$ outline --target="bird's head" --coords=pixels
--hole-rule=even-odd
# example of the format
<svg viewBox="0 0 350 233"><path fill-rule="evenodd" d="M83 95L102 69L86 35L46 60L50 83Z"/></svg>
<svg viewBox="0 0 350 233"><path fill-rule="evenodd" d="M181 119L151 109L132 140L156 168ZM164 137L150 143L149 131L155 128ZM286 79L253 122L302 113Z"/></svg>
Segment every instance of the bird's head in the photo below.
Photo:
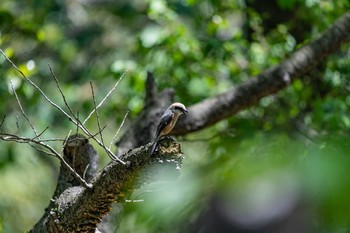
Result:
<svg viewBox="0 0 350 233"><path fill-rule="evenodd" d="M171 111L180 115L184 113L187 114L188 112L188 111L184 105L181 103L177 102L172 104L169 106L169 108Z"/></svg>

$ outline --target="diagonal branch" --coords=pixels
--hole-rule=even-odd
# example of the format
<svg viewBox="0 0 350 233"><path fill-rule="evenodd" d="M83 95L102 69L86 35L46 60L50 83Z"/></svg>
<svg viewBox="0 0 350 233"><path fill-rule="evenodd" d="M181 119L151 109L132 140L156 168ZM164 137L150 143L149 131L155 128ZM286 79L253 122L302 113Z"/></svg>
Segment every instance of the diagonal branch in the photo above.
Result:
<svg viewBox="0 0 350 233"><path fill-rule="evenodd" d="M84 187L88 188L92 188L92 185L87 183L80 175L76 173L74 169L67 163L60 153L57 152L54 148L49 145L38 139L34 138L23 137L11 134L5 133L1 133L0 136L0 140L7 141L13 141L19 143L33 143L38 145L46 149L50 152L50 154L58 158L61 162L71 173Z"/></svg>
<svg viewBox="0 0 350 233"><path fill-rule="evenodd" d="M125 114L123 119L115 134L112 139L109 146L109 148L110 150L113 143L118 135L121 129L124 124L127 117L129 113L129 111L127 111L126 114Z"/></svg>
<svg viewBox="0 0 350 233"><path fill-rule="evenodd" d="M179 135L202 129L234 114L241 110L251 106L264 97L278 92L286 87L295 79L303 75L312 69L324 59L339 48L350 36L350 13L347 13L336 22L319 38L297 51L289 58L277 66L263 72L256 77L250 79L236 88L215 97L209 98L190 107L190 115L186 118L180 119L179 123L174 132ZM101 220L101 216L109 212L111 203L115 201L115 195L128 189L140 170L153 163L158 163L157 158L147 156L149 145L129 151L121 157L127 162L125 166L112 160L92 182L94 187L90 190L79 187L72 187L75 189L67 189L62 195L72 193L74 198L61 198L56 202L57 206L52 209L53 214L47 223L55 230L64 228L66 232L79 230L92 231ZM153 132L152 128L157 126L151 123L166 105L163 101L170 101L171 95L169 90L169 98L160 102L155 101L160 96L158 92L155 97L150 99L141 115L137 120L144 123L143 127L132 127L132 133L125 134L119 145L128 145L128 149L136 147L141 144L146 144L145 140L149 140L147 133ZM128 137L132 138L131 143Z"/></svg>
<svg viewBox="0 0 350 233"><path fill-rule="evenodd" d="M172 132L176 135L182 135L203 129L231 116L242 110L252 106L265 96L272 95L289 86L292 81L303 76L313 69L319 64L323 62L325 58L339 49L341 45L349 40L350 36L350 12L348 12L341 17L328 29L316 39L307 45L304 46L292 54L290 58L286 59L278 65L264 71L257 76L249 79L240 85L215 97L209 98L202 101L189 107L189 113L185 118L181 118Z"/></svg>
<svg viewBox="0 0 350 233"><path fill-rule="evenodd" d="M41 137L44 133L44 132L48 131L46 130L50 128L49 127L48 125L43 131L36 135L37 136L32 139L37 139L37 138L42 141L44 140L40 139L40 135Z"/></svg>
<svg viewBox="0 0 350 233"><path fill-rule="evenodd" d="M64 102L70 113L78 123L78 118L77 118L69 105L61 88L58 80L55 74L54 73L52 68L50 64L48 64L48 66L50 70L52 78L53 78L60 93Z"/></svg>
<svg viewBox="0 0 350 233"><path fill-rule="evenodd" d="M113 92L116 88L121 80L123 79L127 72L128 71L125 71L118 80L113 87L102 100L97 106L95 111L95 109L92 110L92 111L88 116L83 122L82 125L86 125L85 124L96 110L100 107L102 106L102 105L105 101Z"/></svg>
<svg viewBox="0 0 350 233"><path fill-rule="evenodd" d="M4 123L6 118L6 114L5 114L2 119L0 123L0 129L2 127L3 123Z"/></svg>
<svg viewBox="0 0 350 233"><path fill-rule="evenodd" d="M36 89L40 92L43 97L54 107L57 109L65 116L75 125L83 131L86 135L90 137L100 146L106 150L109 157L113 160L115 160L119 162L124 165L126 164L114 154L111 150L104 146L104 144L94 136L93 135L87 128L76 119L67 113L58 105L51 100L43 91L20 70L12 61L3 51L1 48L0 51L2 53L6 60L10 62L11 64L21 75L26 80ZM112 89L103 100L100 104L99 107L103 103L105 99L109 96L112 91ZM117 85L116 83L115 88Z"/></svg>
<svg viewBox="0 0 350 233"><path fill-rule="evenodd" d="M10 80L10 85L12 90L14 94L18 104L22 113L22 114L26 120L29 124L30 126L37 138L39 138L39 136L35 129L33 125L26 114L19 99L15 90L11 81ZM44 129L43 133L45 131Z"/></svg>
<svg viewBox="0 0 350 233"><path fill-rule="evenodd" d="M96 227L101 221L103 216L109 212L112 204L118 197L128 197L135 187L150 182L155 179L166 180L163 172L169 175L169 171L178 176L180 172L178 168L181 163L183 158L180 145L170 140L161 142L168 143L160 148L161 153L156 156L148 156L149 145L132 150L122 156L123 160L127 162L127 166L111 161L92 181L93 189L87 189L77 186L66 189L46 211L46 219L35 225L31 231L32 233L41 232L77 232L80 230L86 232L95 232ZM163 163L159 163L161 159ZM162 167L156 167L157 165Z"/></svg>
<svg viewBox="0 0 350 233"><path fill-rule="evenodd" d="M335 22L322 34L315 40L296 51L278 65L264 71L260 74L221 94L204 100L188 107L189 113L184 117L181 116L172 132L175 135L183 135L203 129L212 125L224 119L231 117L242 110L251 107L264 97L274 94L287 87L294 80L301 77L321 63L329 56L340 48L341 45L348 41L350 34L350 12L347 12ZM171 102L171 94L164 95L164 92L152 94L139 116L129 129L117 143L118 149L117 153L122 154L131 148L135 148L149 142L152 138L157 126L156 124L161 114ZM148 75L147 82L152 84L152 75Z"/></svg>
<svg viewBox="0 0 350 233"><path fill-rule="evenodd" d="M103 145L103 147L107 153L108 155L108 148L106 148L104 141L102 132L101 127L100 119L99 116L96 104L95 94L94 93L94 89L91 81L90 80L90 84L92 95L94 106L94 111L96 115L96 118L98 127L100 134L101 141Z"/></svg>
<svg viewBox="0 0 350 233"><path fill-rule="evenodd" d="M77 124L76 123L72 117L64 111L61 107L56 104L49 98L48 97L39 87L24 74L14 63L3 51L1 48L0 51L2 54L6 59L6 60L10 62L11 64L21 75L27 81L37 90L41 93L41 94L51 105L57 109L63 114L70 120L75 124Z"/></svg>

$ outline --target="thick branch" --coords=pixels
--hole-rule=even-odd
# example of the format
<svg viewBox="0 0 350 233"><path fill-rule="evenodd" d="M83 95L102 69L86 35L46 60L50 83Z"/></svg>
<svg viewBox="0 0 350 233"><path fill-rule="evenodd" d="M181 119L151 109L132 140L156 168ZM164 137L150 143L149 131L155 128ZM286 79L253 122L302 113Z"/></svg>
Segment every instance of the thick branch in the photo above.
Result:
<svg viewBox="0 0 350 233"><path fill-rule="evenodd" d="M301 48L284 61L277 66L267 70L232 89L217 96L207 99L189 107L189 114L184 118L180 119L172 133L176 135L180 135L199 130L214 124L221 120L232 116L241 110L245 109L255 104L263 97L276 93L289 85L294 79L299 78L314 68L319 64L323 62L326 57L338 50L341 45L349 39L350 35L350 11L339 19L327 30L318 38L309 44Z"/></svg>
<svg viewBox="0 0 350 233"><path fill-rule="evenodd" d="M318 38L309 44L303 47L291 55L291 57L281 62L279 65L264 71L259 75L251 78L242 84L219 95L202 101L189 107L189 114L181 118L171 133L175 135L182 135L199 130L212 125L222 120L232 116L242 110L250 107L255 104L264 97L276 93L285 88L295 79L301 77L318 65L328 56L335 52L343 43L347 41L350 35L350 11L340 18L327 30ZM167 92L155 93L153 87L154 83L152 75L148 75L147 82L151 83L152 94L147 96L147 101L143 110L127 132L117 143L119 155L131 148L135 148L153 140L155 130L161 114L172 101L174 93ZM150 88L148 84L146 88Z"/></svg>
<svg viewBox="0 0 350 233"><path fill-rule="evenodd" d="M97 153L84 136L80 135L74 135L69 137L66 141L64 145L64 158L67 162L74 170L78 174L82 177L88 182L90 182L96 176L98 167L98 157ZM76 187L80 185L80 183L64 164L61 164L60 171L58 179L58 183L50 203L41 219L37 223L33 228L32 232L50 232L48 227L48 223L52 217L52 212L58 201L62 199L60 196L64 191L72 187Z"/></svg>
<svg viewBox="0 0 350 233"><path fill-rule="evenodd" d="M180 145L168 140L160 142L160 151L157 156L148 157L148 151L151 144L130 151L121 157L126 162L125 165L119 163L115 161L110 162L92 181L93 189L87 189L80 186L74 186L65 190L50 208L46 210L47 218L36 225L32 232L95 232L97 224L101 222L103 216L109 212L112 202L119 201L118 197L127 197L134 188L150 181L156 177L158 178L167 177L155 172L174 172L179 175L178 169L181 165L182 157ZM150 166L156 166L160 163L162 170L156 169L145 169ZM142 176L139 175L142 171Z"/></svg>
<svg viewBox="0 0 350 233"><path fill-rule="evenodd" d="M78 186L66 189L57 200L54 207L50 210L50 215L46 223L48 232L57 232L82 231L88 232L96 227L103 215L109 212L111 204L115 201L117 194L126 194L135 181L140 184L146 181L142 179L136 179L141 171L144 171L147 166L157 164L158 158L148 156L149 145L130 151L121 157L121 153L152 141L154 130L158 121L159 117L172 100L173 92L168 90L157 94L154 88L147 98L147 103L144 109L131 127L118 143L118 155L125 161L125 165L113 161L104 168L92 182L94 188L88 189ZM207 99L190 107L190 113L186 118L180 119L173 133L178 135L202 129L215 123L257 103L263 97L276 93L286 87L295 79L303 75L312 69L325 58L335 51L350 37L350 13L347 13L336 22L319 38L294 53L291 57L272 69L267 70L237 87L218 96ZM166 153L165 158L174 158L172 166L177 167L182 158L178 144L170 143L174 148L173 152Z"/></svg>

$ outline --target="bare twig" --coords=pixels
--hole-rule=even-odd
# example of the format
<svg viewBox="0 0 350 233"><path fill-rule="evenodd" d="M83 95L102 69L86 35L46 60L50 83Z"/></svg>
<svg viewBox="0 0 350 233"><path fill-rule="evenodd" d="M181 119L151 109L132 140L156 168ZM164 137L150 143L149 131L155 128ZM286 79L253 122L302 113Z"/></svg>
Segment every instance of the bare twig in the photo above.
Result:
<svg viewBox="0 0 350 233"><path fill-rule="evenodd" d="M72 117L64 111L61 107L56 104L48 97L46 95L36 84L27 77L26 76L12 61L11 59L7 57L7 56L3 51L1 48L0 51L3 55L11 64L21 75L24 78L36 89L37 89L41 94L50 104L56 108L70 120L74 123L76 124L76 123Z"/></svg>
<svg viewBox="0 0 350 233"><path fill-rule="evenodd" d="M40 152L50 156L56 157L55 154L51 153L52 152L47 151L35 146L30 143L28 143L31 147Z"/></svg>
<svg viewBox="0 0 350 233"><path fill-rule="evenodd" d="M120 130L124 124L127 117L129 113L129 111L127 111L126 114L125 114L123 119L119 127L118 128L117 132L116 133L113 137L110 143L109 148L110 150L113 143L118 135Z"/></svg>
<svg viewBox="0 0 350 233"><path fill-rule="evenodd" d="M83 175L84 180L86 176L86 173L88 169L90 166L90 164L88 164L84 170Z"/></svg>
<svg viewBox="0 0 350 233"><path fill-rule="evenodd" d="M101 141L103 145L103 150L104 148L106 152L108 155L108 150L109 150L105 145L102 132L101 133L101 128L99 116L96 104L95 93L94 95L94 90L91 80L90 83L92 94L94 106L94 111L96 115L97 122L99 131L100 131L100 135Z"/></svg>
<svg viewBox="0 0 350 233"><path fill-rule="evenodd" d="M88 188L92 188L92 185L88 183L78 174L75 171L56 150L49 145L45 143L38 139L36 139L25 137L21 137L16 135L4 133L3 133L1 134L0 135L0 139L4 141L14 141L20 143L28 143L26 144L34 143L48 150L50 152L46 152L44 153L50 154L58 158L61 162L73 175L84 187ZM40 151L44 152L43 150Z"/></svg>
<svg viewBox="0 0 350 233"><path fill-rule="evenodd" d="M78 109L77 113L77 117L76 120L77 118L76 131L77 136L78 135L79 129L79 124L80 122L79 117L79 113L80 113Z"/></svg>
<svg viewBox="0 0 350 233"><path fill-rule="evenodd" d="M86 135L90 137L100 146L105 149L110 158L121 163L125 165L125 162L124 162L114 154L111 150L104 146L104 144L99 140L95 137L93 135L85 126L84 128L84 123L82 124L76 119L67 113L59 106L50 99L41 89L20 70L4 52L0 48L0 51L6 59L6 60L10 62L11 64L21 75L26 80L36 89L40 92L43 97L55 108L57 109L65 116L74 124L82 130ZM116 87L117 85L124 76L126 72L124 72L124 73L112 89L105 97L97 107L98 108L99 108ZM93 112L89 114L92 115L94 111Z"/></svg>
<svg viewBox="0 0 350 233"><path fill-rule="evenodd" d="M102 142L92 135L92 133L82 124L76 119L67 113L58 105L51 100L41 89L20 70L4 52L1 48L0 51L7 61L11 63L12 66L21 74L23 78L29 82L34 88L38 90L43 97L55 108L57 109L65 116L75 125L81 129L86 135L90 137L100 146L105 149L109 157L113 160L120 162L120 163L125 165L125 162L124 162L114 154L111 150L104 146ZM117 86L117 85L124 76L126 72L124 72L124 73L112 89L105 97L101 102L96 108L96 109L100 107L107 98L113 91ZM90 114L91 115L94 111Z"/></svg>
<svg viewBox="0 0 350 233"><path fill-rule="evenodd" d="M64 141L62 148L60 152L60 154L62 154L65 147L67 143L69 137L70 137L72 131L71 129L68 133L68 134Z"/></svg>
<svg viewBox="0 0 350 233"><path fill-rule="evenodd" d="M101 133L99 132L103 132L103 131L106 127L106 125L105 125L100 129L102 130L100 130L94 134L91 134L91 136L88 136L87 139L93 138L97 136L99 134Z"/></svg>
<svg viewBox="0 0 350 233"><path fill-rule="evenodd" d="M6 118L6 114L5 114L2 119L0 124L0 128L1 128Z"/></svg>
<svg viewBox="0 0 350 233"><path fill-rule="evenodd" d="M42 132L36 135L33 139L37 139L35 138L41 139L39 138L49 127L48 125Z"/></svg>
<svg viewBox="0 0 350 233"><path fill-rule="evenodd" d="M49 138L45 139L41 138L41 141L44 142L64 142L65 139L63 138Z"/></svg>
<svg viewBox="0 0 350 233"><path fill-rule="evenodd" d="M126 70L121 76L113 87L102 100L97 106L96 109L97 110L105 101L112 93L115 90L119 83L124 77L128 71ZM95 111L95 109L94 109L83 122L82 124L85 125L85 124L89 119Z"/></svg>
<svg viewBox="0 0 350 233"><path fill-rule="evenodd" d="M94 109L91 113L95 112L98 120L99 133L101 136L101 142L80 122L79 117L79 111L76 117L66 99L64 94L54 73L50 65L49 66L52 76L56 83L58 89L62 97L64 102L70 113L65 112L59 105L54 102L31 80L8 58L1 48L0 51L7 61L9 61L15 69L17 71L21 74L23 78L31 84L53 107L57 109L74 124L77 126L77 131L80 129L87 135L95 140L107 153L112 159L117 160L124 165L125 163L114 155L105 145L103 140L102 131L105 127L101 128L99 117L97 110L104 102L113 91L124 75L121 77L113 88L105 97L97 107L96 104L93 87L90 82L92 89L94 104ZM29 124L35 135L36 136L32 138L26 137L22 137L17 135L6 133L0 133L0 140L7 141L13 141L19 143L26 143L38 150L46 154L56 157L61 161L62 165L66 167L81 184L87 188L91 188L93 186L86 182L65 160L63 156L63 150L66 144L71 133L71 131L69 131L68 137L64 140L63 147L59 154L54 148L44 142L48 141L50 140L43 140L39 137L46 131L48 127L38 134L34 126L26 114L14 88L11 82L10 84L14 94L21 110L22 114L25 118ZM19 132L19 127L18 116L17 118L16 124ZM0 124L0 128L5 120L5 116ZM35 147L32 143L41 147L41 148ZM50 139L51 141L54 139Z"/></svg>
<svg viewBox="0 0 350 233"><path fill-rule="evenodd" d="M16 120L16 124L17 132L19 135L20 131L19 122L18 115L15 116Z"/></svg>
<svg viewBox="0 0 350 233"><path fill-rule="evenodd" d="M104 146L105 146L102 133L101 130L99 115L97 109L96 105L96 101L94 91L93 85L91 81L90 80L90 84L92 95L94 106L94 111L96 116L98 127L100 134L101 141L103 145Z"/></svg>
<svg viewBox="0 0 350 233"><path fill-rule="evenodd" d="M54 154L55 154L55 156L59 158L62 163L68 168L75 178L79 180L82 185L87 188L92 188L92 185L88 183L78 174L75 171L65 160L60 154L55 151L52 147L47 144L40 142L39 145L43 146L48 149L48 150Z"/></svg>
<svg viewBox="0 0 350 233"><path fill-rule="evenodd" d="M50 70L52 76L61 95L65 104L68 109L70 113L77 121L78 123L78 117L76 117L74 113L66 100L65 96L59 84L58 80L53 71L53 70L49 63L48 66Z"/></svg>

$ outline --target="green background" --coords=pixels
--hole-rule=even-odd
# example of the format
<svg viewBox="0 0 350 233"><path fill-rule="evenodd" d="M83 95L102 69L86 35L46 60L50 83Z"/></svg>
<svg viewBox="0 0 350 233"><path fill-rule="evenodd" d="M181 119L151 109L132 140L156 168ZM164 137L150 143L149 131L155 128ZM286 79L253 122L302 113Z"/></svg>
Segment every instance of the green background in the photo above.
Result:
<svg viewBox="0 0 350 233"><path fill-rule="evenodd" d="M101 0L72 1L20 0L0 0L0 47L12 61L54 101L63 107L63 102L51 76L48 64L52 67L72 108L84 119L93 108L89 81L94 84L97 102L101 100L126 70L126 75L100 111L101 120L106 124L105 137L109 143L120 124L126 112L131 111L121 131L125 131L144 105L146 71L153 72L160 89L171 87L176 90L176 99L188 106L222 92L279 63L297 49L319 35L349 8L348 1L313 0L243 1L185 0L179 1L147 0L115 1ZM176 226L193 221L206 206L210 197L217 194L230 197L247 197L250 202L283 196L289 201L287 193L294 193L307 203L313 214L312 226L319 232L338 232L342 229L349 229L350 218L349 209L349 167L350 89L349 76L350 72L349 45L345 44L340 50L321 63L315 70L297 80L289 87L275 95L264 98L255 106L209 128L180 138L186 156L180 179L164 184L155 184L136 191L134 198L143 202L125 204L126 208L121 220L120 232L177 232ZM55 188L59 165L58 160L38 152L27 145L0 141L0 232L22 232L30 229L42 215ZM28 136L34 136L21 113L9 83L11 81L28 116L39 132L49 125L44 138L63 138L75 127L47 102L12 67L10 63L0 56L0 117L7 116L1 131ZM86 125L95 133L98 129L94 116ZM98 149L101 157L101 168L109 161L103 150ZM272 195L246 195L260 192L259 187L265 187ZM62 143L50 143L59 151ZM235 203L229 198L228 204Z"/></svg>

